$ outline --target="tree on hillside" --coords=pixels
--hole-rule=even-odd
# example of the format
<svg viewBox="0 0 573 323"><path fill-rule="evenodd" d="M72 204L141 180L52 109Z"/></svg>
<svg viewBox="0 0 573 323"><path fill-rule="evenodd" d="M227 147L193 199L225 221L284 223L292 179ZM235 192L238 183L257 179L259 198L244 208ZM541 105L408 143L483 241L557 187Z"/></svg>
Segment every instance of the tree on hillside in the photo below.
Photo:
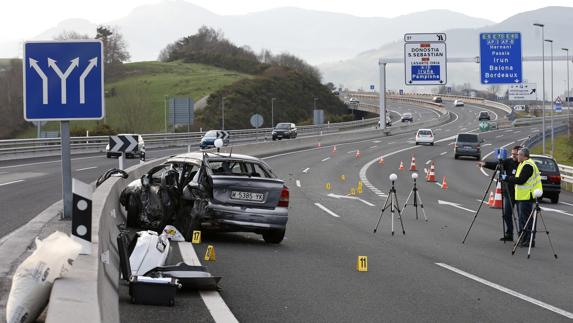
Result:
<svg viewBox="0 0 573 323"><path fill-rule="evenodd" d="M73 31L69 31L65 30L54 38L56 40L66 40L85 39L91 39L91 37L89 35L85 34L81 34L77 32Z"/></svg>
<svg viewBox="0 0 573 323"><path fill-rule="evenodd" d="M99 26L97 29L96 39L100 39L102 41L104 49L104 67L107 75L112 75L116 74L123 63L129 61L130 55L127 49L127 44L122 35L117 28L113 28L108 26Z"/></svg>
<svg viewBox="0 0 573 323"><path fill-rule="evenodd" d="M281 66L288 67L290 68L311 76L317 80L320 81L322 77L320 71L316 68L310 65L303 60L291 54L283 53L272 57L271 63Z"/></svg>
<svg viewBox="0 0 573 323"><path fill-rule="evenodd" d="M0 139L12 137L15 133L25 127L27 123L23 118L22 107L23 102L22 97L22 64L20 60L14 59L8 65L5 69L0 70L0 120L2 120L2 127L0 127Z"/></svg>

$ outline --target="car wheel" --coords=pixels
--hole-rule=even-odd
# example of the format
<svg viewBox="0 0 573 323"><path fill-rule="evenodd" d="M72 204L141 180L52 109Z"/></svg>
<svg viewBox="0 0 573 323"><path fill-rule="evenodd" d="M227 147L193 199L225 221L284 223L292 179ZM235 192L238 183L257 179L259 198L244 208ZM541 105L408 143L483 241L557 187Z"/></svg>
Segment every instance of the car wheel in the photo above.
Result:
<svg viewBox="0 0 573 323"><path fill-rule="evenodd" d="M557 204L559 201L559 195L558 193L553 195L550 198L552 204Z"/></svg>
<svg viewBox="0 0 573 323"><path fill-rule="evenodd" d="M459 157L456 153L454 156L454 160L455 158L457 160Z"/></svg>
<svg viewBox="0 0 573 323"><path fill-rule="evenodd" d="M277 139L274 137L273 136L272 141L275 141Z"/></svg>
<svg viewBox="0 0 573 323"><path fill-rule="evenodd" d="M432 143L430 143L431 146L435 146L434 145L433 141Z"/></svg>
<svg viewBox="0 0 573 323"><path fill-rule="evenodd" d="M146 161L145 160L146 156L145 158L145 153L142 153L140 158L142 161Z"/></svg>
<svg viewBox="0 0 573 323"><path fill-rule="evenodd" d="M108 158L112 158L111 154L107 153L106 156Z"/></svg>
<svg viewBox="0 0 573 323"><path fill-rule="evenodd" d="M416 142L415 141L415 145L418 145L420 143Z"/></svg>
<svg viewBox="0 0 573 323"><path fill-rule="evenodd" d="M271 229L268 231L263 233L262 235L265 242L270 243L277 244L281 243L284 238L285 233L285 229Z"/></svg>
<svg viewBox="0 0 573 323"><path fill-rule="evenodd" d="M130 195L128 199L127 208L127 219L126 221L127 227L139 227L140 225L139 212L140 214L140 200L137 196L133 195Z"/></svg>

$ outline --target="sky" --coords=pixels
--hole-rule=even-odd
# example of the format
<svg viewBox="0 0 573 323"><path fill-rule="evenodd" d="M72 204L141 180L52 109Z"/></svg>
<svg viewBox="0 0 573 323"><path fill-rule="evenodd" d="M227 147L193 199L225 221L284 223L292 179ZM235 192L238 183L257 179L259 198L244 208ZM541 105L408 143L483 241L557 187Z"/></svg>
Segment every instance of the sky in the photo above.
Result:
<svg viewBox="0 0 573 323"><path fill-rule="evenodd" d="M500 22L507 18L520 12L528 11L548 6L573 6L573 0L483 0L477 1L447 0L408 0L406 7L401 1L394 4L379 0L225 0L184 0L205 8L217 14L225 15L250 13L285 6L350 14L358 16L369 17L373 16L390 18L410 13L434 9L447 9L472 16L486 19L496 22ZM140 5L157 3L163 1L185 1L183 0L27 0L0 0L0 42L20 40L35 36L56 25L63 20L73 18L83 18L95 23L105 23L128 15L130 11Z"/></svg>

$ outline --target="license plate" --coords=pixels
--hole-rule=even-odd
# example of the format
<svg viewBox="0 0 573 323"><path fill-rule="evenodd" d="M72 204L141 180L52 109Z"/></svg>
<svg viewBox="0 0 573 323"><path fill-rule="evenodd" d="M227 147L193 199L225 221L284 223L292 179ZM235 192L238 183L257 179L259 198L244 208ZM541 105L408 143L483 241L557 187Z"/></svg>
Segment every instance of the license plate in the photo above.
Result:
<svg viewBox="0 0 573 323"><path fill-rule="evenodd" d="M262 193L245 192L237 191L232 191L231 194L231 198L233 199L242 200L255 201L262 202L264 198L264 194Z"/></svg>
<svg viewBox="0 0 573 323"><path fill-rule="evenodd" d="M540 176L541 178L541 180L547 180L547 176Z"/></svg>
<svg viewBox="0 0 573 323"><path fill-rule="evenodd" d="M473 148L470 146L464 146L464 149L470 150Z"/></svg>

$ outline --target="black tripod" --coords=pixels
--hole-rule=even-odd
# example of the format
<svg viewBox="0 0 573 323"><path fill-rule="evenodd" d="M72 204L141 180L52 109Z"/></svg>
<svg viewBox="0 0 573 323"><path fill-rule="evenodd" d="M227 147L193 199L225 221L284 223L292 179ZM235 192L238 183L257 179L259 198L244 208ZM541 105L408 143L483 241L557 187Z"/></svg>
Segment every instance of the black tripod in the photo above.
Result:
<svg viewBox="0 0 573 323"><path fill-rule="evenodd" d="M533 240L536 232L545 232L548 238L551 249L556 260L558 258L557 254L556 254L548 231L545 222L544 222L539 204L538 197L535 200L535 205L527 220L523 229L512 250L512 255L515 254L518 245L520 244L524 237L526 232L530 231L529 232L528 254L527 258L530 258L531 249L534 242ZM537 231L537 220L538 216L540 218L545 230L543 231ZM531 230L526 230L530 222L532 222L532 226Z"/></svg>
<svg viewBox="0 0 573 323"><path fill-rule="evenodd" d="M491 187L491 185L497 174L498 175L499 175L498 181L502 180L501 179L501 174L503 169L503 165L501 160L499 160L498 164L495 169L494 172L491 177L488 185L484 193L484 195L477 210L465 236L462 242L462 244L464 244L475 222L483 204ZM502 229L504 236L505 234L505 224L503 220L503 211L502 214Z"/></svg>
<svg viewBox="0 0 573 323"><path fill-rule="evenodd" d="M405 232L398 201L395 187L394 183L396 179L392 180L392 185L383 207L378 221L374 230L374 233L376 233L379 225L382 226L382 222L383 214L386 209L390 208L391 214L391 221L392 219L391 225L392 235L394 235L394 216L395 210L397 210L403 234L405 235Z"/></svg>
<svg viewBox="0 0 573 323"><path fill-rule="evenodd" d="M408 196L404 205L402 209L402 213L404 213L406 208L406 206L411 205L415 207L416 220L418 220L419 219L418 214L418 200L419 200L422 213L426 222L428 219L426 215L421 197L420 197L418 189L416 183L417 176L412 176L414 182L413 183L413 187ZM408 202L413 195L413 202L412 204L408 204Z"/></svg>

